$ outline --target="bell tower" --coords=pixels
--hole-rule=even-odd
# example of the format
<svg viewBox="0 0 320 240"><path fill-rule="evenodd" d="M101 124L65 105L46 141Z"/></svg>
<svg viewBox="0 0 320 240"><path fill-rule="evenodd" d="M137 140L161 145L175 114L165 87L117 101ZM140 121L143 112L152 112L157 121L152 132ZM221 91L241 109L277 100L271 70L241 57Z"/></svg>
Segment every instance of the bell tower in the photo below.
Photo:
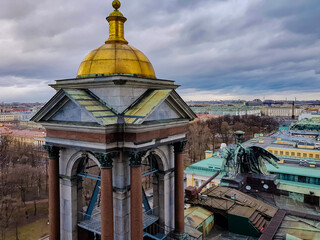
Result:
<svg viewBox="0 0 320 240"><path fill-rule="evenodd" d="M91 51L81 63L76 78L57 81L51 85L57 92L32 119L45 127L47 132L46 145L49 155L49 212L50 240L105 239L129 239L134 240L141 239L145 236L161 239L167 236L178 238L184 238L184 181L183 174L184 166L182 156L186 135L186 124L196 116L174 89L180 86L174 84L174 81L157 79L152 64L142 52L128 44L124 37L124 24L127 20L119 10L121 3L116 0L112 3L114 10L107 18L109 25L109 37L103 45ZM146 191L147 184L150 191Z"/></svg>

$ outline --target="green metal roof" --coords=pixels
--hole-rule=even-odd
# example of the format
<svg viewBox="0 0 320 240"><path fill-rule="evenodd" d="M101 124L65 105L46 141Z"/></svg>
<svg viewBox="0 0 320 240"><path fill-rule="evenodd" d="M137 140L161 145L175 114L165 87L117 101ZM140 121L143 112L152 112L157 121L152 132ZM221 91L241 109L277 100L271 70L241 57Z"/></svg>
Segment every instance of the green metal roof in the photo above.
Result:
<svg viewBox="0 0 320 240"><path fill-rule="evenodd" d="M104 125L109 125L116 124L118 119L117 115L113 112L111 108L104 103L103 103L99 101L85 90L79 89L64 89L64 91L68 97L69 97L79 104L82 108L89 112L97 121Z"/></svg>
<svg viewBox="0 0 320 240"><path fill-rule="evenodd" d="M223 162L223 158L217 157L218 156L214 156L200 161L191 165L185 169L185 173L191 174L195 174L205 176L212 176L218 171L221 169L221 166ZM220 173L218 177L222 177L224 175Z"/></svg>
<svg viewBox="0 0 320 240"><path fill-rule="evenodd" d="M170 94L172 90L170 89L167 89L163 90L153 90L149 91L145 94L128 108L124 113L125 122L129 124L141 124L145 118L146 117L152 112L155 107L159 105L162 101L166 99L166 97Z"/></svg>
<svg viewBox="0 0 320 240"><path fill-rule="evenodd" d="M278 169L268 163L266 163L266 165L268 172L278 173L295 175L302 176L319 178L320 176L320 168L312 168L308 167L296 166L284 164L278 164Z"/></svg>

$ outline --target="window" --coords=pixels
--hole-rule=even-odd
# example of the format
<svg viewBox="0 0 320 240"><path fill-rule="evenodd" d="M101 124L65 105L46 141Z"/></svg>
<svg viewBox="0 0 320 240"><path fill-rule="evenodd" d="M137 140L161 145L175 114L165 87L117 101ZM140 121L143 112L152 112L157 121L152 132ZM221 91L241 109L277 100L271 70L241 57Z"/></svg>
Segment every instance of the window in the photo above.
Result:
<svg viewBox="0 0 320 240"><path fill-rule="evenodd" d="M283 155L283 151L280 151L280 155Z"/></svg>
<svg viewBox="0 0 320 240"><path fill-rule="evenodd" d="M295 152L291 152L291 156L295 156Z"/></svg>
<svg viewBox="0 0 320 240"><path fill-rule="evenodd" d="M301 155L301 153L297 153L297 156L300 157Z"/></svg>
<svg viewBox="0 0 320 240"><path fill-rule="evenodd" d="M278 151L273 152L276 154L278 154Z"/></svg>
<svg viewBox="0 0 320 240"><path fill-rule="evenodd" d="M319 159L319 154L317 154L316 153L315 158Z"/></svg>
<svg viewBox="0 0 320 240"><path fill-rule="evenodd" d="M313 154L309 154L309 158L313 158Z"/></svg>
<svg viewBox="0 0 320 240"><path fill-rule="evenodd" d="M305 153L303 153L303 157L307 157L307 154Z"/></svg>
<svg viewBox="0 0 320 240"><path fill-rule="evenodd" d="M289 152L284 153L288 156L289 154Z"/></svg>
<svg viewBox="0 0 320 240"><path fill-rule="evenodd" d="M306 177L304 176L298 176L298 182L306 183Z"/></svg>
<svg viewBox="0 0 320 240"><path fill-rule="evenodd" d="M268 152L273 153L273 151L271 150Z"/></svg>
<svg viewBox="0 0 320 240"><path fill-rule="evenodd" d="M198 187L198 183L199 184L197 179L196 181L195 179L195 186Z"/></svg>
<svg viewBox="0 0 320 240"><path fill-rule="evenodd" d="M281 174L280 177L280 179L285 180L289 180L289 174Z"/></svg>

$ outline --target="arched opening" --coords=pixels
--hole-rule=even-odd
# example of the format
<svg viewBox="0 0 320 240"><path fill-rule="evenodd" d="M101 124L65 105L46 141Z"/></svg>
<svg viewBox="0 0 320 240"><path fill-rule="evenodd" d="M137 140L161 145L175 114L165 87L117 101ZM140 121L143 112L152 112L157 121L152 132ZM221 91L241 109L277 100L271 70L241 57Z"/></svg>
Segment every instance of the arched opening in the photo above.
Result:
<svg viewBox="0 0 320 240"><path fill-rule="evenodd" d="M78 191L81 191L81 199L77 199L81 201L79 207L82 210L80 211L88 217L95 216L100 214L100 168L98 164L94 161L87 156L89 155L85 155L81 158L77 168L77 176L80 183L80 189L78 186Z"/></svg>
<svg viewBox="0 0 320 240"><path fill-rule="evenodd" d="M100 165L94 155L88 152L78 152L69 159L67 166L67 173L70 177L71 181L71 190L70 188L71 202L73 215L77 216L77 220L72 223L77 225L79 239L91 240L99 240L100 238L101 215L100 206Z"/></svg>
<svg viewBox="0 0 320 240"><path fill-rule="evenodd" d="M167 160L164 155L162 151L155 149L149 153L146 158L142 162L142 174L143 196L144 225L149 225L144 230L145 233L160 237L160 238L165 236L173 230L169 228L168 218L169 202L168 198L171 197L165 194L168 189L169 179L166 174L167 166ZM158 217L154 220L150 219L151 222L147 223L144 216L149 214Z"/></svg>

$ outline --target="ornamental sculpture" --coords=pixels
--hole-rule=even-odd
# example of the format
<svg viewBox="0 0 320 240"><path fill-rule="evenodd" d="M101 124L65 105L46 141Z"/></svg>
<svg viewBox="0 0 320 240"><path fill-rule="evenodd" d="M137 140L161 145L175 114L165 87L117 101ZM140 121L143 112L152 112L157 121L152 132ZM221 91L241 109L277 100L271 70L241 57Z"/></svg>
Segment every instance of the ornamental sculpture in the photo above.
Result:
<svg viewBox="0 0 320 240"><path fill-rule="evenodd" d="M236 131L236 135L238 136L238 142L236 146L232 148L224 148L223 153L224 160L221 168L222 172L226 173L226 176L234 176L241 173L249 173L267 175L268 173L265 164L265 160L271 164L278 169L277 163L276 162L280 160L275 156L263 148L257 146L253 146L245 147L241 144L241 135L243 135L243 132Z"/></svg>

